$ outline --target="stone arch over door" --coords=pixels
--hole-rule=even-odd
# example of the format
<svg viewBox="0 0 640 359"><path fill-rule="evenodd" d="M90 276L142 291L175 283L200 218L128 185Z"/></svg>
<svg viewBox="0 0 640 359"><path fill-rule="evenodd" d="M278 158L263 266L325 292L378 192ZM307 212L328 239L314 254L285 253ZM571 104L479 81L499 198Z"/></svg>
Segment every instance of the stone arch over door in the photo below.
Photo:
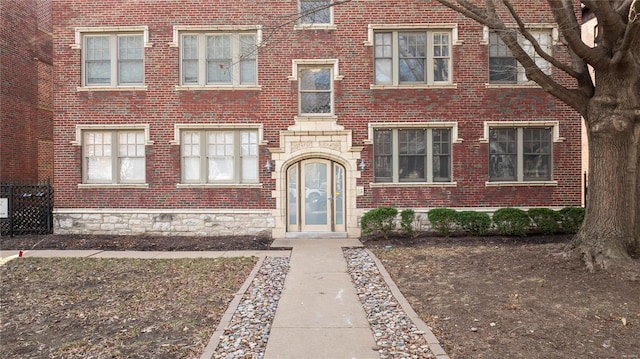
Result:
<svg viewBox="0 0 640 359"><path fill-rule="evenodd" d="M273 212L274 226L272 233L273 238L283 238L292 233L317 232L325 232L335 234L342 234L349 238L358 238L360 234L358 219L361 214L356 205L357 179L361 177L358 168L362 147L353 147L351 139L351 131L346 130L332 122L316 122L312 125L308 122L302 122L290 127L289 130L280 132L280 147L269 148L274 168L271 177L275 179L276 187L272 194L276 201L276 208ZM331 180L327 187L327 192L331 199L326 199L326 205L333 206L333 212L329 218L333 223L325 228L303 225L297 222L295 226L290 225L290 177L290 170L297 167L298 171L303 171L306 164L314 166L326 165L327 174ZM300 187L300 183L296 182L295 194L298 205L307 204L299 198L304 195L306 201L307 190ZM335 191L336 187L341 187L340 194L342 203L340 208L335 208ZM299 206L295 211L298 221L301 215L307 215ZM301 172L297 172L295 181L299 181L308 178ZM338 223L336 216L341 209L343 213L342 223ZM335 182L338 177L342 179L341 183Z"/></svg>

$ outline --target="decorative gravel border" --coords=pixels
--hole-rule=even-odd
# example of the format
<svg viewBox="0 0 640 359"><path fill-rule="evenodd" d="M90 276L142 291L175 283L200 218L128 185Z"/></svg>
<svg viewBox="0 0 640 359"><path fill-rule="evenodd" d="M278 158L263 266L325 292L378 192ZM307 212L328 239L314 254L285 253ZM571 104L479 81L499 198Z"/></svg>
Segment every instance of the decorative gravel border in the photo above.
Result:
<svg viewBox="0 0 640 359"><path fill-rule="evenodd" d="M344 253L348 270L354 282L358 294L368 318L380 355L381 359L392 358L426 358L449 359L430 329L418 316L406 300L381 263L373 253L362 248L345 248Z"/></svg>
<svg viewBox="0 0 640 359"><path fill-rule="evenodd" d="M289 257L262 257L230 304L227 311L221 319L218 327L212 336L209 343L202 354L201 359L214 359L243 358L248 357L256 359L263 358L272 324L289 267Z"/></svg>
<svg viewBox="0 0 640 359"><path fill-rule="evenodd" d="M368 318L378 349L381 359L398 358L424 358L449 359L430 329L416 314L397 287L380 261L368 250L361 248L347 248L343 249L348 271L352 278L358 295ZM289 257L262 257L229 306L212 338L202 354L201 359L222 359L250 357L256 359L264 358L268 338L289 266Z"/></svg>

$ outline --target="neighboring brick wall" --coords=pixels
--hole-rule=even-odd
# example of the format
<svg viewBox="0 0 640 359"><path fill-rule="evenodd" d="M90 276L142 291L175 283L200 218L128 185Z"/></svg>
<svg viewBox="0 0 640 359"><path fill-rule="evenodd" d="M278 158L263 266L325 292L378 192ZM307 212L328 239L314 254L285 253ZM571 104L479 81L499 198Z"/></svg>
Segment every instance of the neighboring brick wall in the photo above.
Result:
<svg viewBox="0 0 640 359"><path fill-rule="evenodd" d="M46 158L41 156L40 141L53 141L52 34L51 11L51 0L30 1L26 0L2 1L0 33L1 52L1 95L0 170L0 181L5 182L34 183L53 176L52 166L53 162L52 150L48 150Z"/></svg>
<svg viewBox="0 0 640 359"><path fill-rule="evenodd" d="M296 1L210 1L188 2L166 0L150 6L134 2L98 2L86 0L54 0L55 104L55 168L57 208L232 209L276 209L276 199L271 196L277 185L271 174L260 171L261 188L177 188L180 178L180 148L172 144L175 123L259 123L264 125L264 137L268 144L260 149L260 167L270 155L267 150L280 147L280 133L296 123L298 82L289 80L293 59L338 59L342 80L334 82L337 124L352 132L352 146L363 146L362 158L368 166L356 183L366 190L357 199L357 208L366 209L386 205L417 208L450 207L557 206L580 205L580 118L574 111L540 89L487 88L487 46L482 43L482 27L432 1L352 1L336 7L334 13L335 30L293 30L294 22L286 23L296 11ZM461 45L452 45L454 89L371 89L373 74L373 48L365 45L368 24L405 24L410 23L457 23ZM407 122L411 121L457 121L461 143L453 144L453 187L373 187L372 146L364 142L368 139L368 124L372 122ZM262 25L264 43L258 54L260 90L176 91L179 80L179 48L167 46L172 40L172 26L177 25ZM517 186L487 187L488 144L479 141L483 136L483 121L519 121L528 120L560 121L561 142L554 143L553 176L558 186ZM117 188L78 188L82 180L81 148L73 145L76 124L128 124L149 123L152 145L147 146L147 189ZM75 27L126 26L147 25L152 48L145 48L145 91L80 91L81 51L73 48ZM553 23L545 1L522 1L524 22ZM559 70L555 72L558 81L568 83ZM556 46L554 56L567 56Z"/></svg>

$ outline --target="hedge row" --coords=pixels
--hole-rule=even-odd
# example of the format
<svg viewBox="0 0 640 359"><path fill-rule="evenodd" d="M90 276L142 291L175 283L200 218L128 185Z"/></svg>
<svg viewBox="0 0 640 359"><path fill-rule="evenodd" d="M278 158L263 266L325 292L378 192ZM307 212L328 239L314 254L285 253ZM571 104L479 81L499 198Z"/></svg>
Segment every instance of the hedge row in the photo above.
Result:
<svg viewBox="0 0 640 359"><path fill-rule="evenodd" d="M503 208L494 212L493 217L484 212L468 211L458 211L448 208L438 208L428 211L427 215L432 229L448 237L453 232L464 232L476 236L483 236L493 231L498 234L512 236L525 236L531 233L553 234L558 233L576 233L580 227L584 218L584 208L578 207L566 207L558 211L547 208L533 208L527 211L515 208ZM386 238L397 229L398 210L391 207L382 207L367 212L361 219L361 227L363 235L380 234ZM415 212L409 208L400 212L400 230L407 235L415 235Z"/></svg>

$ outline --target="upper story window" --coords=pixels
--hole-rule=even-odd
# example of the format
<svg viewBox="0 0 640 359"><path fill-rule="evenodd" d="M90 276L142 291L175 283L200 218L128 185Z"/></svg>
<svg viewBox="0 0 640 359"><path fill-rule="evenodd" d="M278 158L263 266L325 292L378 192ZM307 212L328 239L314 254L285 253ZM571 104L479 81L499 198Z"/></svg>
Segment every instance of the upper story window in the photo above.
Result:
<svg viewBox="0 0 640 359"><path fill-rule="evenodd" d="M129 86L142 85L144 81L144 44L142 34L115 34L87 35L83 37L84 46L83 59L84 69L83 82L85 86Z"/></svg>
<svg viewBox="0 0 640 359"><path fill-rule="evenodd" d="M375 84L380 85L446 84L451 84L452 62L451 48L452 42L452 30L433 29L425 30L421 29L397 30L374 30L373 44L374 48Z"/></svg>
<svg viewBox="0 0 640 359"><path fill-rule="evenodd" d="M374 182L451 182L451 171L452 155L451 146L453 141L452 128L382 128L374 129L373 134L374 158Z"/></svg>
<svg viewBox="0 0 640 359"><path fill-rule="evenodd" d="M114 129L112 130L86 130L82 132L83 164L83 183L90 184L145 184L145 146L147 142L145 138L145 131L134 129Z"/></svg>
<svg viewBox="0 0 640 359"><path fill-rule="evenodd" d="M145 80L144 49L153 45L148 41L148 28L144 26L125 26L121 27L80 27L75 29L75 41L70 48L81 50L81 86L78 90L94 90L119 88L130 89L145 89L144 84Z"/></svg>
<svg viewBox="0 0 640 359"><path fill-rule="evenodd" d="M325 66L317 65L315 66L304 66L298 67L299 99L299 114L303 116L310 115L333 115L333 66Z"/></svg>
<svg viewBox="0 0 640 359"><path fill-rule="evenodd" d="M333 9L332 4L332 0L299 0L299 23L302 25L328 25L333 23L332 15Z"/></svg>
<svg viewBox="0 0 640 359"><path fill-rule="evenodd" d="M495 31L489 32L489 82L492 84L525 84L530 82L526 76L524 67L518 63L509 49ZM518 34L518 41L524 50L535 62L538 67L547 75L551 75L551 65L538 54L529 40ZM551 28L543 29L528 29L540 46L543 51L552 56L553 32Z"/></svg>
<svg viewBox="0 0 640 359"><path fill-rule="evenodd" d="M256 32L244 32L240 31L234 32L185 32L180 35L181 50L180 57L181 86L249 86L257 84L257 52L258 40Z"/></svg>
<svg viewBox="0 0 640 359"><path fill-rule="evenodd" d="M182 182L186 184L233 184L258 183L258 145L259 133L257 129L232 129L185 129L181 130Z"/></svg>

